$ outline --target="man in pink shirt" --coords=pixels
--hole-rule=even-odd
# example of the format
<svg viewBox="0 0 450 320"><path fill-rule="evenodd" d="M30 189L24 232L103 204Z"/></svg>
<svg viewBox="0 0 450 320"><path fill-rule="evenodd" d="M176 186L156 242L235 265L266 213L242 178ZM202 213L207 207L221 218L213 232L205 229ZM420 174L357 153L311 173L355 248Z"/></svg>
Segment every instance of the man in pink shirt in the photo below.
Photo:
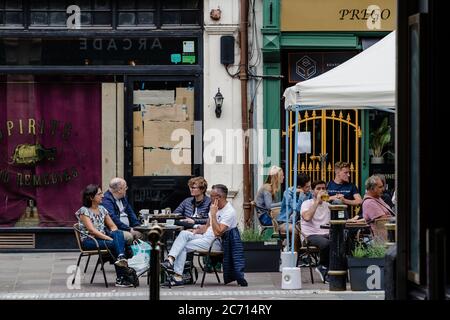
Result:
<svg viewBox="0 0 450 320"><path fill-rule="evenodd" d="M312 245L319 247L320 251L320 264L315 268L324 283L326 283L329 264L329 247L330 243L329 236L329 229L321 229L320 226L323 225L328 224L330 220L330 214L329 203L321 200L322 195L326 193L326 183L323 181L315 181L310 185L313 192L313 199L307 200L302 203L301 210L301 228L302 232L306 237L308 242Z"/></svg>
<svg viewBox="0 0 450 320"><path fill-rule="evenodd" d="M394 215L392 210L389 205L384 202L381 197L384 190L384 186L383 182L379 176L373 175L366 180L365 185L366 189L366 193L363 200L362 206L363 216L366 221L371 227L373 232L376 233L376 227L374 221L380 218L390 217Z"/></svg>

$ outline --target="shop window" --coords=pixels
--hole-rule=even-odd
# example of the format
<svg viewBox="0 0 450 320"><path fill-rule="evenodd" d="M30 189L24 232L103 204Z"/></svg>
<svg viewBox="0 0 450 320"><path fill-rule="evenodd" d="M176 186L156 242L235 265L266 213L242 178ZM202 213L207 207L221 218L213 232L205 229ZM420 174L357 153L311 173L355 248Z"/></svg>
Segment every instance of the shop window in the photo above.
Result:
<svg viewBox="0 0 450 320"><path fill-rule="evenodd" d="M23 27L23 4L22 0L0 0L0 28L7 25L13 28Z"/></svg>
<svg viewBox="0 0 450 320"><path fill-rule="evenodd" d="M175 1L162 2L161 22L163 26L191 25L196 25L200 24L200 16L199 14L201 7L200 1L192 0L184 1L179 0Z"/></svg>
<svg viewBox="0 0 450 320"><path fill-rule="evenodd" d="M156 1L147 2L141 1L119 1L118 6L118 27L143 26L151 26L155 25L156 7Z"/></svg>
<svg viewBox="0 0 450 320"><path fill-rule="evenodd" d="M81 26L112 26L111 0L95 0L63 1L49 0L45 1L39 0L30 0L30 26L35 27L65 27L67 22L68 15L66 11L69 6L74 4L80 7L81 13L80 18Z"/></svg>

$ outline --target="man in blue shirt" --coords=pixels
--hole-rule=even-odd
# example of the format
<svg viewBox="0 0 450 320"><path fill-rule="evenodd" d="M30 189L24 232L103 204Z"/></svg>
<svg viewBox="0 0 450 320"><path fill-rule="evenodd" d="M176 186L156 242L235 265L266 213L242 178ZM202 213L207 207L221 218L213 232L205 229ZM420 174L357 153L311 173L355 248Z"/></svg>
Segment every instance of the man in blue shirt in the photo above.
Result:
<svg viewBox="0 0 450 320"><path fill-rule="evenodd" d="M142 239L143 237L142 233L132 228L141 224L126 197L127 184L124 179L116 177L111 180L109 186L109 190L104 195L102 202L103 207L107 209L109 214L119 230L124 231L124 237L127 244L132 244L134 239Z"/></svg>
<svg viewBox="0 0 450 320"><path fill-rule="evenodd" d="M350 183L350 165L345 162L336 162L335 165L335 176L334 180L330 181L327 186L327 190L329 195L329 200L334 204L344 204L350 206L359 206L362 202L362 198L357 187L354 184Z"/></svg>
<svg viewBox="0 0 450 320"><path fill-rule="evenodd" d="M292 219L293 209L292 204L294 192L292 186L284 192L281 206L280 213L277 218L277 221L279 225L279 232L284 233L286 232L286 217L288 217L289 223L289 231L292 235ZM296 224L300 222L300 209L303 202L304 201L312 198L310 177L304 173L300 173L297 177L297 182L296 211ZM298 252L301 244L300 242L300 238L296 233L294 240L294 250Z"/></svg>

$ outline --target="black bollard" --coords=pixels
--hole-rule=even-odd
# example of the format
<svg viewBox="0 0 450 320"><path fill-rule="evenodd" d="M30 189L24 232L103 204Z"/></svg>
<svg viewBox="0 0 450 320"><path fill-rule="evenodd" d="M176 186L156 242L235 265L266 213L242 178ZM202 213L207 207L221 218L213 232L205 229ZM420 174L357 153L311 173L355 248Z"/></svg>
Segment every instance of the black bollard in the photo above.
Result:
<svg viewBox="0 0 450 320"><path fill-rule="evenodd" d="M394 223L386 223L385 226L387 233L387 240L386 244L387 246L391 246L395 244L396 240L396 224Z"/></svg>
<svg viewBox="0 0 450 320"><path fill-rule="evenodd" d="M159 259L160 251L160 246L159 241L162 235L163 231L161 227L157 223L153 223L148 234L148 239L150 242L152 247L150 261L150 276L149 274L150 279L149 290L150 290L149 295L150 300L160 300L160 284L159 280L160 268L160 257Z"/></svg>
<svg viewBox="0 0 450 320"><path fill-rule="evenodd" d="M347 205L330 205L329 207L331 212L330 223L330 258L328 275L329 285L329 291L346 291L347 267L345 252L344 231L346 220L346 215Z"/></svg>

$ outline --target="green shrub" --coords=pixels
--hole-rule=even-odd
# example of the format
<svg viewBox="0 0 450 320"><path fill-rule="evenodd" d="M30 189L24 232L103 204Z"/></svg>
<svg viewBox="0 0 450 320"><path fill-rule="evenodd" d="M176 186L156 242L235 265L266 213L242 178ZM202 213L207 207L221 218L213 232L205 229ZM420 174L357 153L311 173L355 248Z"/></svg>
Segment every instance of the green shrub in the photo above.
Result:
<svg viewBox="0 0 450 320"><path fill-rule="evenodd" d="M249 229L245 229L241 234L241 239L243 242L247 242L264 241L264 236L259 233L258 230L257 230L250 228Z"/></svg>
<svg viewBox="0 0 450 320"><path fill-rule="evenodd" d="M352 252L352 256L356 258L382 258L385 256L386 252L386 248L384 244L380 243L375 243L367 245L359 243L355 247L355 248Z"/></svg>

